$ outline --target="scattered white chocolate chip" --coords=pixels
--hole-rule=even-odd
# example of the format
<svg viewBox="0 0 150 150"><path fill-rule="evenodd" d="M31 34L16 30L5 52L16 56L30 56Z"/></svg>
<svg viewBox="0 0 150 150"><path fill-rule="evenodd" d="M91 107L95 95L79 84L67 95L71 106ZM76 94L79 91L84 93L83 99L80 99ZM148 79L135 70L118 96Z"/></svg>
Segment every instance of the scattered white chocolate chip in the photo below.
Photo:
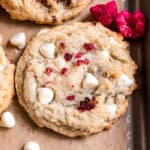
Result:
<svg viewBox="0 0 150 150"><path fill-rule="evenodd" d="M119 90L123 90L131 86L134 82L134 80L129 78L126 74L122 74L119 78L118 83L117 81L117 86L121 89Z"/></svg>
<svg viewBox="0 0 150 150"><path fill-rule="evenodd" d="M40 50L41 55L47 58L52 59L55 57L55 52L56 46L52 43L46 43L41 46L39 52Z"/></svg>
<svg viewBox="0 0 150 150"><path fill-rule="evenodd" d="M37 142L33 141L28 141L30 142L27 142L24 146L23 150L40 150L40 146Z"/></svg>
<svg viewBox="0 0 150 150"><path fill-rule="evenodd" d="M91 73L87 73L83 82L83 88L87 89L91 89L97 87L99 83L95 76L94 77Z"/></svg>
<svg viewBox="0 0 150 150"><path fill-rule="evenodd" d="M37 37L44 33L48 32L50 30L46 28L45 29L41 29L36 35Z"/></svg>
<svg viewBox="0 0 150 150"><path fill-rule="evenodd" d="M16 33L15 36L14 34L10 40L10 43L15 46L19 48L19 49L23 49L25 47L26 41L26 36L24 32L18 32L20 33Z"/></svg>
<svg viewBox="0 0 150 150"><path fill-rule="evenodd" d="M115 104L111 104L107 106L107 108L108 112L112 115L110 116L113 117L116 115L117 106Z"/></svg>
<svg viewBox="0 0 150 150"><path fill-rule="evenodd" d="M0 122L0 126L2 127L13 128L15 125L16 124L15 119L12 113L10 112L4 112L1 117Z"/></svg>
<svg viewBox="0 0 150 150"><path fill-rule="evenodd" d="M37 93L38 91L38 100L39 100L41 104L45 105L50 103L53 99L54 95L54 92L50 89L45 87L43 88L38 88Z"/></svg>
<svg viewBox="0 0 150 150"><path fill-rule="evenodd" d="M109 58L109 52L105 50L103 51L101 51L99 55L99 59L102 60L108 60Z"/></svg>

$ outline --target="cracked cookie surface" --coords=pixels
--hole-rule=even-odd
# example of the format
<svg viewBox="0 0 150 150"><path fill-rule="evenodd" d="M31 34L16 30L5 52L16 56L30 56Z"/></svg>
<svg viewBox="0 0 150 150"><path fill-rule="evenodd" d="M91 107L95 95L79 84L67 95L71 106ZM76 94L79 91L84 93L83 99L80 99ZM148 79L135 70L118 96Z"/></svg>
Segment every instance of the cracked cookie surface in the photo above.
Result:
<svg viewBox="0 0 150 150"><path fill-rule="evenodd" d="M17 93L18 95L20 104L24 107L30 116L38 126L49 128L59 133L70 137L81 136L86 136L103 130L111 127L111 126L121 115L125 113L128 106L128 97L136 87L134 76L137 67L129 54L128 45L120 35L106 28L99 23L74 23L69 25L65 25L41 31L33 38L26 48L17 65L17 69L15 77Z"/></svg>
<svg viewBox="0 0 150 150"><path fill-rule="evenodd" d="M65 21L69 19L73 18L79 14L91 1L92 0L0 0L0 3L3 8L10 14L13 19L24 20L29 20L34 21L41 24L60 24Z"/></svg>

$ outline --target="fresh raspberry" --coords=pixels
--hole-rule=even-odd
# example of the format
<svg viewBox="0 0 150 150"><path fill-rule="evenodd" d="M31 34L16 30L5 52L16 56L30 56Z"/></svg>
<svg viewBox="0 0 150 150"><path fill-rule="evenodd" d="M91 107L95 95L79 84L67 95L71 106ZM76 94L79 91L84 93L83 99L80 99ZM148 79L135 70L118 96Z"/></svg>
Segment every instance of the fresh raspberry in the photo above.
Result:
<svg viewBox="0 0 150 150"><path fill-rule="evenodd" d="M128 10L124 10L120 12L116 19L116 24L118 29L123 36L128 39L136 39L144 35L145 31L145 26L146 20L143 13L137 10L132 13L132 15Z"/></svg>
<svg viewBox="0 0 150 150"><path fill-rule="evenodd" d="M105 4L99 4L94 6L90 8L91 15L95 18L94 19L102 23L104 26L109 27L113 24L118 13L117 6L117 5L115 1L111 1Z"/></svg>

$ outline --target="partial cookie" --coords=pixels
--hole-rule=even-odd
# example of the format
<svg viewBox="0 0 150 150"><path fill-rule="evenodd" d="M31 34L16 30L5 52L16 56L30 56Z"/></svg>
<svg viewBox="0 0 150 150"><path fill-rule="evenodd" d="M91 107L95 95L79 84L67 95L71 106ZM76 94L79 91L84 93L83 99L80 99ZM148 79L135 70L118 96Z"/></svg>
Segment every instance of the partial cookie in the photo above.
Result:
<svg viewBox="0 0 150 150"><path fill-rule="evenodd" d="M7 109L7 108L10 104L14 95L14 74L15 68L14 64L11 64L9 60L6 57L3 49L1 45L2 45L2 37L0 34L0 113L6 109Z"/></svg>
<svg viewBox="0 0 150 150"><path fill-rule="evenodd" d="M13 19L24 20L29 20L34 21L41 24L58 24L62 23L62 22L75 17L76 16L92 1L90 0L22 0L0 0L0 4L1 4L3 8L5 8L8 13L10 14Z"/></svg>
<svg viewBox="0 0 150 150"><path fill-rule="evenodd" d="M86 136L103 130L111 127L112 124L123 114L124 114L128 106L128 100L127 96L131 94L136 87L134 76L137 67L129 54L128 45L119 34L111 31L103 26L99 23L74 23L69 25L65 25L40 31L27 46L17 65L17 69L15 77L17 93L19 98L19 102L23 106L30 116L38 126L49 128L59 133L70 137L81 136Z"/></svg>

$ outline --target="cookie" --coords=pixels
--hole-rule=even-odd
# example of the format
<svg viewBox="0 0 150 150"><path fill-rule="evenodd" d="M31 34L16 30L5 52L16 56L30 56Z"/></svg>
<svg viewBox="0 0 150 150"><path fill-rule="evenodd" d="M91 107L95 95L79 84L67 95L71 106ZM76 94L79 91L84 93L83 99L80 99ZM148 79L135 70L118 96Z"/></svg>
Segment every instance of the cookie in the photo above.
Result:
<svg viewBox="0 0 150 150"><path fill-rule="evenodd" d="M9 60L6 57L3 49L1 45L2 45L2 37L0 34L0 113L6 109L7 109L11 102L14 95L14 74L15 68L14 64L11 64Z"/></svg>
<svg viewBox="0 0 150 150"><path fill-rule="evenodd" d="M64 21L75 17L76 16L89 4L91 0L23 0L25 1L17 0L0 0L0 5L11 15L12 19L23 20L29 20L34 21L41 24L60 24Z"/></svg>
<svg viewBox="0 0 150 150"><path fill-rule="evenodd" d="M128 49L128 44L123 40L122 36L106 28L99 23L90 23L75 23L68 25L64 25L50 29L43 30L38 33L27 46L17 65L16 76L15 74L16 88L20 103L25 109L37 125L41 127L47 127L59 133L70 137L85 136L110 128L113 123L123 114L125 113L129 102L128 97L136 87L134 76L137 66L130 56Z"/></svg>

